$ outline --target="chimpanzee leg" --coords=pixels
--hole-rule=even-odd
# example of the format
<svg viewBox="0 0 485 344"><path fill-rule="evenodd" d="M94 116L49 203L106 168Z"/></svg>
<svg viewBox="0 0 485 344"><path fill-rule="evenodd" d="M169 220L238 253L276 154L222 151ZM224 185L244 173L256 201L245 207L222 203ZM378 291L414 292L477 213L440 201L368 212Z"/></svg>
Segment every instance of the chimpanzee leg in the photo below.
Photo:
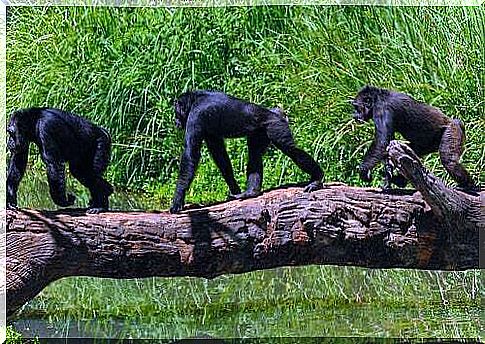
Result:
<svg viewBox="0 0 485 344"><path fill-rule="evenodd" d="M478 188L477 187L464 167L459 163L463 150L463 146L465 138L464 128L460 120L456 119L453 119L444 132L440 143L439 150L441 161L447 171L453 179L457 182L458 186L464 189L469 189L473 190Z"/></svg>
<svg viewBox="0 0 485 344"><path fill-rule="evenodd" d="M237 199L242 199L256 197L261 194L263 175L263 156L269 145L269 140L265 132L262 130L249 135L247 140L248 148L247 180L246 191L243 193L233 197Z"/></svg>
<svg viewBox="0 0 485 344"><path fill-rule="evenodd" d="M83 185L89 189L91 195L91 199L89 203L88 213L98 213L109 209L109 196L113 193L113 189L111 185L99 175L94 174L91 166L80 166L80 164L76 164L70 163L70 170L73 176Z"/></svg>
<svg viewBox="0 0 485 344"><path fill-rule="evenodd" d="M58 159L51 157L47 154L43 152L42 158L46 165L47 169L47 173L49 188L50 195L55 204L61 207L67 207L73 205L75 201L75 196L70 193L66 193L65 168L65 164Z"/></svg>
<svg viewBox="0 0 485 344"><path fill-rule="evenodd" d="M206 141L208 149L216 165L219 169L230 190L231 196L239 194L241 191L239 185L235 179L233 170L231 162L224 144L224 139L221 137L208 137Z"/></svg>
<svg viewBox="0 0 485 344"><path fill-rule="evenodd" d="M263 156L267 149L269 145L269 139L265 132L261 131L249 136L247 141L248 147L248 154L247 177L246 194L251 197L259 195L261 192L263 177Z"/></svg>
<svg viewBox="0 0 485 344"><path fill-rule="evenodd" d="M306 152L296 146L287 121L280 117L275 117L267 122L267 134L270 141L285 154L291 158L298 167L311 176L311 183L304 190L308 192L321 188L321 184L323 177L323 171L313 158Z"/></svg>

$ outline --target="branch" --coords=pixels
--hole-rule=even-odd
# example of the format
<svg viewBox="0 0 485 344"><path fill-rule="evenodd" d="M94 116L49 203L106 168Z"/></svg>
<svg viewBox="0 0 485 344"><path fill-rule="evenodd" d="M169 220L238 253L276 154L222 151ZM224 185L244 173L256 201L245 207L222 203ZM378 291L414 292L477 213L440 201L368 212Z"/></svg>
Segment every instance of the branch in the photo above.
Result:
<svg viewBox="0 0 485 344"><path fill-rule="evenodd" d="M227 202L208 207L189 210L175 216L165 212L111 212L87 216L83 210L43 211L25 209L7 212L7 313L11 314L53 281L66 276L90 276L114 278L136 278L154 276L194 276L210 278L229 273L239 273L282 266L319 264L350 265L373 268L400 268L462 270L478 268L478 239L473 241L483 219L472 218L480 214L479 203L469 200L467 213L454 221L463 221L464 225L454 229L459 235L451 243L446 235L449 218L439 216L427 206L420 194L403 191L384 193L376 189L350 187L340 184L327 184L324 189L306 194L299 188L279 189L267 192L258 198ZM414 183L431 195L449 192L439 183L430 184L427 178L435 178L421 168L405 148L401 153L407 157L400 160L398 168L415 178ZM393 146L390 155L395 156L399 146Z"/></svg>
<svg viewBox="0 0 485 344"><path fill-rule="evenodd" d="M448 231L450 235L459 235L464 231L458 229L464 227L468 235L476 234L485 228L485 215L481 206L483 203L482 198L484 194L473 196L455 189L448 188L441 180L426 170L414 152L408 146L397 141L392 141L388 148L388 153L391 160L406 178L411 181L443 225Z"/></svg>

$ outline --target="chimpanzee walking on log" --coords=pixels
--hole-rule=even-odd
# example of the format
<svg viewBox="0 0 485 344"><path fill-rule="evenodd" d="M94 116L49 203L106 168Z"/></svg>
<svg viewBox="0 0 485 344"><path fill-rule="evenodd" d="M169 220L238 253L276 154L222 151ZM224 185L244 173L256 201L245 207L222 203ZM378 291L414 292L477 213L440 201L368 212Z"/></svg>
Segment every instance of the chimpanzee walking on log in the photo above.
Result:
<svg viewBox="0 0 485 344"><path fill-rule="evenodd" d="M461 189L472 192L477 191L478 187L472 180L468 172L459 162L462 154L465 137L464 127L461 121L457 119L449 119L439 109L417 101L405 94L367 85L359 91L352 103L355 109L354 118L361 122L373 120L375 125L375 138L372 144L359 168L361 179L367 182L371 181L371 171L378 162L384 160L386 156L386 149L390 141L394 139L394 135L396 131L402 134L404 138L410 142L411 149L420 157L433 152L439 151L442 164ZM386 162L385 171L384 189L391 188L391 183L403 188L408 181L401 175L393 176L392 166Z"/></svg>
<svg viewBox="0 0 485 344"><path fill-rule="evenodd" d="M311 176L310 184L304 190L308 192L322 188L323 171L311 156L296 146L285 115L281 109L270 109L232 97L221 92L207 91L193 91L182 94L174 103L177 127L185 129L185 144L180 166L179 176L170 212L177 213L181 211L184 204L185 194L193 179L200 157L201 144L205 141L211 155L222 174L229 188L232 198L241 199L258 196L261 192L263 176L263 163L262 156L271 143L292 159L300 168ZM237 137L247 137L249 156L247 168L247 190L241 194L239 186L234 177L233 169L224 145L224 138L235 138Z"/></svg>

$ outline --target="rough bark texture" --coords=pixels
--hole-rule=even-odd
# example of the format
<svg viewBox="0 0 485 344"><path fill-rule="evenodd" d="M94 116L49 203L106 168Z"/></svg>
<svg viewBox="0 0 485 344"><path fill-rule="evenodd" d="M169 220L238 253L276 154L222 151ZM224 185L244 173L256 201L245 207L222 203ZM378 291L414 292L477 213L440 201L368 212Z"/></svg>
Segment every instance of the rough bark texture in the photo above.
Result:
<svg viewBox="0 0 485 344"><path fill-rule="evenodd" d="M292 265L323 264L348 265L378 268L404 268L458 270L478 268L479 256L479 229L483 230L484 220L480 207L480 199L448 188L439 180L424 169L415 154L407 147L394 141L389 148L389 155L399 170L411 180L419 192L399 191L384 193L377 189L349 187L342 184L327 184L324 189L311 193L304 193L300 187L274 190L254 199L227 202L203 208L188 210L180 214L131 212L112 212L87 216L83 210L43 211L24 209L7 212L7 315L12 313L35 296L52 281L67 276L91 276L117 278L130 278L154 276L196 276L210 278L227 273L241 273L253 270Z"/></svg>

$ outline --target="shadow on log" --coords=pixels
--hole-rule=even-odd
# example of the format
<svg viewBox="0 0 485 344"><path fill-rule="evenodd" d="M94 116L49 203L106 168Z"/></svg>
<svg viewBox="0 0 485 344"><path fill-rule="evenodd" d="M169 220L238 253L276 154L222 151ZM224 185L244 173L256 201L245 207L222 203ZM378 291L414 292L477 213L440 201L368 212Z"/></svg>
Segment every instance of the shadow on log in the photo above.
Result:
<svg viewBox="0 0 485 344"><path fill-rule="evenodd" d="M229 273L239 273L282 266L318 264L349 265L373 268L402 268L456 270L479 268L479 229L483 229L484 220L480 208L480 199L446 187L441 181L424 169L420 161L407 146L393 141L389 147L389 155L399 171L410 179L419 192L400 190L384 193L377 189L349 187L342 184L326 184L324 189L311 193L304 193L301 188L276 189L257 198L240 201L231 201L203 208L188 210L180 214L132 212L111 212L88 216L81 210L43 211L25 209L7 212L7 314L9 315L34 297L52 281L69 276L90 276L116 278L134 278L154 276L193 276L210 278Z"/></svg>

